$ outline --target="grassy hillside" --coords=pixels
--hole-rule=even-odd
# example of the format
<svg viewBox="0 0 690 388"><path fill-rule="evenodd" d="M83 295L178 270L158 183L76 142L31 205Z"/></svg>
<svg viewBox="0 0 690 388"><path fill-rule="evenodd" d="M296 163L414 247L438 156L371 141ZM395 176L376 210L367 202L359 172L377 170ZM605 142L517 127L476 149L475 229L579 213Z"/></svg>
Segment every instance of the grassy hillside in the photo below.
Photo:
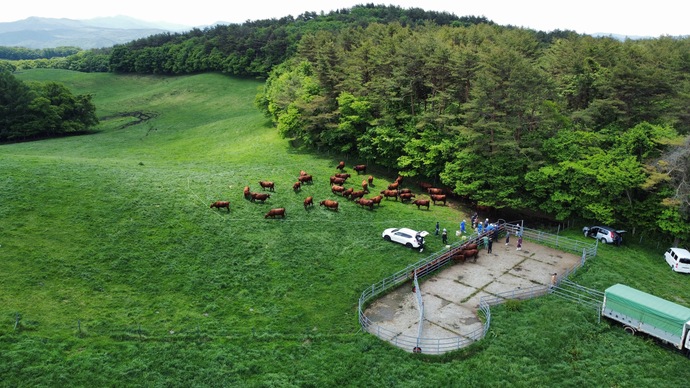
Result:
<svg viewBox="0 0 690 388"><path fill-rule="evenodd" d="M383 386L494 385L679 386L689 380L688 361L678 352L637 337L626 336L620 327L598 322L596 314L551 297L495 309L490 335L474 347L441 357L420 357L403 352L359 331L356 315L357 300L363 289L425 255L381 240L382 229L400 225L432 231L436 220L452 232L463 217L463 209L437 206L426 212L389 200L371 212L332 195L327 181L342 156L306 153L290 147L252 105L259 82L232 79L216 74L169 78L89 74L36 70L18 75L25 80L58 80L77 93L92 93L102 122L97 134L0 146L0 259L0 386L70 385L85 386L172 385L241 386ZM665 247L643 247L627 244L621 250L609 246L574 279L599 290L619 281L690 306L690 277L672 274L659 258ZM261 179L276 181L276 191L265 205L243 199L244 185L258 192ZM335 213L318 206L305 212L301 201L310 194L316 200L339 199L342 209ZM296 193L291 188L301 169L315 175L315 182ZM394 172L372 171L376 191L395 178ZM263 219L271 207L286 207L286 219ZM214 200L229 200L230 212L208 208ZM441 249L440 240L430 235L428 253ZM345 159L349 166L367 161ZM360 186L355 176L347 186ZM580 236L576 229L565 233Z"/></svg>

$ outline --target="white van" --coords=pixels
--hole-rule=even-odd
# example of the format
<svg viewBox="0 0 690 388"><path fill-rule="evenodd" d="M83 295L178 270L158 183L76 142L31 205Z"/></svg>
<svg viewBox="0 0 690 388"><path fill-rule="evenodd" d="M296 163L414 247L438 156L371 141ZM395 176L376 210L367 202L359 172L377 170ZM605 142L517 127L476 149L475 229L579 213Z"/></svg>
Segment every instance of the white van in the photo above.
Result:
<svg viewBox="0 0 690 388"><path fill-rule="evenodd" d="M690 253L688 250L680 248L669 248L665 254L665 258L666 262L670 265L673 271L678 272L686 273L690 273Z"/></svg>

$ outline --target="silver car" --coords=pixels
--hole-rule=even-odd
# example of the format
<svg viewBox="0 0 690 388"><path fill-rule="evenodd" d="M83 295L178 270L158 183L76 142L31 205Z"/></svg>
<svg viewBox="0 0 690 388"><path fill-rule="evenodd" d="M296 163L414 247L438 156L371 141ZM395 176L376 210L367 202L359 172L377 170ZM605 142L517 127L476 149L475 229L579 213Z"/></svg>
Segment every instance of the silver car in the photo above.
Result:
<svg viewBox="0 0 690 388"><path fill-rule="evenodd" d="M605 226L592 226L588 227L584 227L583 230L585 237L590 237L594 238L598 240L602 243L616 243L616 245L620 245L622 242L622 234L625 233L625 230L617 230L613 228Z"/></svg>

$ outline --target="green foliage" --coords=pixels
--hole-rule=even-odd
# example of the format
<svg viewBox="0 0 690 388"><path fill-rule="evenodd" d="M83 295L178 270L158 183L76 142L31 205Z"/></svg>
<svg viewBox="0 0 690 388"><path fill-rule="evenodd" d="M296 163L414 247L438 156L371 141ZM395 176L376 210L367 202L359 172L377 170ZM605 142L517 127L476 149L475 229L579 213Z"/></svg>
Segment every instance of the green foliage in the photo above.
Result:
<svg viewBox="0 0 690 388"><path fill-rule="evenodd" d="M64 85L53 82L41 83L31 83L24 85L10 73L2 72L0 77L0 111L3 117L0 127L0 141L17 140L50 137L86 131L98 123L95 113L95 106L91 103L91 95L80 95L74 96Z"/></svg>
<svg viewBox="0 0 690 388"><path fill-rule="evenodd" d="M581 218L633 228L640 221L650 229L663 208L658 192L672 182L649 164L668 151L676 133L686 133L689 127L684 124L685 110L677 107L689 84L677 52L687 44L686 40L617 41L607 38L598 39L570 34L544 45L536 32L481 24L462 28L428 25L413 28L394 23L321 32L302 38L296 58L278 68L269 76L264 94L259 98L264 106L293 106L283 121L278 117L288 111L275 108L272 112L283 133L298 134L302 144L322 146L357 155L407 176L446 184L457 194L482 204L499 208L526 209L558 220ZM302 83L299 69L309 67L309 80L314 82L309 102L290 90ZM354 101L365 109L365 115L352 110Z"/></svg>

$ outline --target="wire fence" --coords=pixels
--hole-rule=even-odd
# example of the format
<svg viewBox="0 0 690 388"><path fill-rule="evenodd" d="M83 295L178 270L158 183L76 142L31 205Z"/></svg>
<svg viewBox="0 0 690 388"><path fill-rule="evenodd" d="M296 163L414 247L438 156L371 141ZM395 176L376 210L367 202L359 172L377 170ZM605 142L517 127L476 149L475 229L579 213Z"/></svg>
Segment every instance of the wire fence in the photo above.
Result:
<svg viewBox="0 0 690 388"><path fill-rule="evenodd" d="M358 306L359 323L364 330L403 349L419 352L423 349L425 354L440 354L466 347L484 337L490 328L491 320L491 307L512 300L521 300L530 299L557 291L560 296L567 295L572 300L582 300L583 304L594 307L597 295L590 294L588 298L583 299L574 292L561 289L560 285L584 265L587 260L596 256L598 242L585 242L533 229L525 228L523 222L506 222L501 219L494 229L471 236L467 239L451 245L449 249L435 253L426 258L399 271L364 290L360 296ZM462 336L443 338L426 338L422 336L422 325L424 320L423 303L417 278L435 273L453 261L456 255L474 243L480 248L484 247L489 238L496 238L507 233L526 239L539 244L579 254L581 261L560 275L554 274L550 285L542 285L524 289L520 288L505 292L480 297L477 315L483 322L482 327ZM367 317L364 311L367 305L380 296L408 282L413 280L418 305L420 309L420 319L417 337L407 335L384 328ZM568 281L568 285L576 284Z"/></svg>

